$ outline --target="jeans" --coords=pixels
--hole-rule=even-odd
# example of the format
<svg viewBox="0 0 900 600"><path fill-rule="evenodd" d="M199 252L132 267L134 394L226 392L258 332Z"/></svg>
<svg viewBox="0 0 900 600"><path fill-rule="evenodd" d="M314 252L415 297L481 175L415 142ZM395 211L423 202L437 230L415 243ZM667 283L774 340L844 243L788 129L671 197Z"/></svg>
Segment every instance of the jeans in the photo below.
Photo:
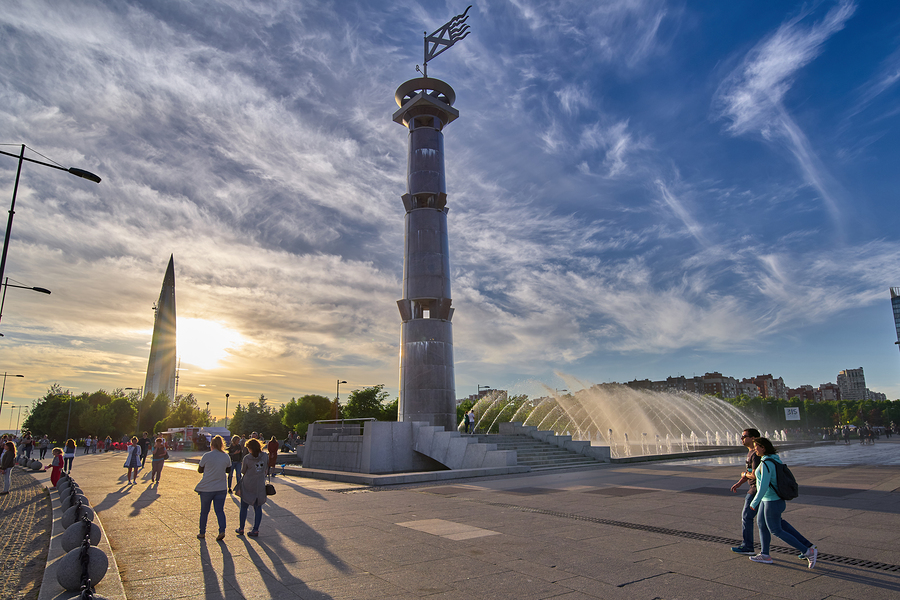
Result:
<svg viewBox="0 0 900 600"><path fill-rule="evenodd" d="M750 507L751 502L755 496L755 491L747 494L744 503L742 513L742 546L751 550L754 546L754 519L756 515L756 511L752 510Z"/></svg>
<svg viewBox="0 0 900 600"><path fill-rule="evenodd" d="M68 473L71 473L72 465L74 456L69 456L71 457L64 457L64 466L63 470Z"/></svg>
<svg viewBox="0 0 900 600"><path fill-rule="evenodd" d="M24 454L30 461L31 457L32 446L28 446L26 445L24 449Z"/></svg>
<svg viewBox="0 0 900 600"><path fill-rule="evenodd" d="M243 531L247 519L248 511L250 505L242 501L241 503L239 516L240 522L239 528ZM252 531L258 531L261 522L262 514L262 505L255 505L254 508L255 513L254 518L254 525Z"/></svg>
<svg viewBox="0 0 900 600"><path fill-rule="evenodd" d="M219 533L225 533L226 521L224 510L224 505L227 495L226 490L211 492L199 492L201 503L201 508L199 524L200 534L205 534L207 522L211 503L213 506L217 517L219 529Z"/></svg>
<svg viewBox="0 0 900 600"><path fill-rule="evenodd" d="M758 519L761 543L761 553L768 556L772 533L801 552L805 552L813 545L787 522L782 520L781 516L786 507L786 500L780 499L776 501L762 501L759 506L760 512Z"/></svg>
<svg viewBox="0 0 900 600"><path fill-rule="evenodd" d="M3 477L4 477L4 487L3 492L9 492L11 485L11 478L12 468L7 468L9 469L5 469Z"/></svg>
<svg viewBox="0 0 900 600"><path fill-rule="evenodd" d="M242 465L242 461L232 461L232 468L228 475L228 485L229 489L232 489L232 482L234 474L236 473L236 485L240 484L242 477L241 469Z"/></svg>
<svg viewBox="0 0 900 600"><path fill-rule="evenodd" d="M47 452L48 448L39 448L40 454L39 459L43 461Z"/></svg>

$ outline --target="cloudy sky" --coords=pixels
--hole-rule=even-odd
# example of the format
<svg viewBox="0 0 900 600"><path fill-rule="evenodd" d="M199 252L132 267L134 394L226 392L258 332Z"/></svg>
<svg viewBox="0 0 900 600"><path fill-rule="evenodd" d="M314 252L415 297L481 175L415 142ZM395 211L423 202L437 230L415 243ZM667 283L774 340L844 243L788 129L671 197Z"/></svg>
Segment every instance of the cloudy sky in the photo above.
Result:
<svg viewBox="0 0 900 600"><path fill-rule="evenodd" d="M900 398L899 365L888 287L900 284L898 135L900 131L900 4L883 1L750 2L635 0L482 0L470 10L471 35L429 64L429 74L453 85L461 118L445 129L457 393L462 398L483 384L537 395L548 388L719 371L738 378L773 372L792 387L833 381L839 369L865 367L869 387ZM381 383L394 395L398 386L399 340L406 132L391 120L394 90L422 63L422 37L465 9L465 4L421 1L194 0L29 2L7 2L0 16L0 142L3 150L42 160L88 169L104 178L100 185L35 164L24 165L5 275L24 285L51 288L50 296L10 287L0 325L2 370L26 376L7 381L6 400L19 404L41 396L53 382L76 392L143 385L153 314L168 257L175 254L181 393L194 392L217 415L224 414L224 393L245 403L262 393L279 403L307 393L334 394L337 378L350 382L340 390ZM0 155L0 198L11 198L17 160Z"/></svg>

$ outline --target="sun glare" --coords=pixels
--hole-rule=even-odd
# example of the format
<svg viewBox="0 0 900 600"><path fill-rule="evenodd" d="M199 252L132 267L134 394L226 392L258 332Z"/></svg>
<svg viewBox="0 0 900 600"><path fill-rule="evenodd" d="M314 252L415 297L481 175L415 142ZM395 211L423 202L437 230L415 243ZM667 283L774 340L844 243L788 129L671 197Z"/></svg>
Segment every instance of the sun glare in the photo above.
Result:
<svg viewBox="0 0 900 600"><path fill-rule="evenodd" d="M244 344L244 339L239 333L224 326L220 323L203 319L185 318L177 318L177 354L184 364L189 364L205 370L213 369L219 366L219 362L228 355L228 350L237 348Z"/></svg>

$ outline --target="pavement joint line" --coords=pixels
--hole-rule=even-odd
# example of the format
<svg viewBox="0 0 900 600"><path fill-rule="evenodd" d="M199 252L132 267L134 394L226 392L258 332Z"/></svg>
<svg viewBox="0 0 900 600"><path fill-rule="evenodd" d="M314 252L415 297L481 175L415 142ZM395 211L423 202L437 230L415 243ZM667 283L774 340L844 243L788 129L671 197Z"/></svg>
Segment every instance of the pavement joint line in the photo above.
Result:
<svg viewBox="0 0 900 600"><path fill-rule="evenodd" d="M575 514L498 502L483 501L471 498L459 498L478 504L568 519L649 532L732 546L740 544L740 540L695 532L679 530ZM819 552L817 560L881 571L894 572L900 572L900 565L891 564ZM792 555L798 555L798 550L792 547L786 547L771 545L770 552Z"/></svg>

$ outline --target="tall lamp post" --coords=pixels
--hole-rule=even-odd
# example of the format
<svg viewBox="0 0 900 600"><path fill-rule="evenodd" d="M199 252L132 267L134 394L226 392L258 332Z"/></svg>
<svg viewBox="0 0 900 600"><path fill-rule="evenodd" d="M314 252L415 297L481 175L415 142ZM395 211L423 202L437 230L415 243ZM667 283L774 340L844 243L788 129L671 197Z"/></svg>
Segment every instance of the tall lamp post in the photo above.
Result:
<svg viewBox="0 0 900 600"><path fill-rule="evenodd" d="M18 408L17 414L16 431L16 436L18 439L19 435L19 429L21 413L21 409L27 405L19 405L15 408Z"/></svg>
<svg viewBox="0 0 900 600"><path fill-rule="evenodd" d="M6 277L5 281L2 283L3 289L2 300L0 300L0 320L2 320L3 307L5 306L5 298L8 287L11 287L30 290L49 295L51 291L45 288L11 284L9 282L10 277Z"/></svg>
<svg viewBox="0 0 900 600"><path fill-rule="evenodd" d="M2 390L0 390L0 414L2 414L3 398L5 394L5 387L7 376L20 377L24 377L24 375L16 374L9 374L6 372L4 372Z"/></svg>
<svg viewBox="0 0 900 600"><path fill-rule="evenodd" d="M8 221L2 253L2 257L0 257L0 281L3 281L11 232L12 224L15 212L15 205L18 187L23 161L27 161L67 172L71 174L97 183L101 183L101 178L95 174L85 170L73 167L67 168L45 162L23 157L26 145L22 143L19 155L12 154L4 151L0 151L1 154L18 158L18 164Z"/></svg>
<svg viewBox="0 0 900 600"><path fill-rule="evenodd" d="M347 381L343 381L337 378L336 396L335 400L334 419L338 419L339 403L339 387L342 383L346 385Z"/></svg>
<svg viewBox="0 0 900 600"><path fill-rule="evenodd" d="M225 426L227 429L228 411L228 403L230 394L226 392L225 397L226 397L225 418Z"/></svg>

